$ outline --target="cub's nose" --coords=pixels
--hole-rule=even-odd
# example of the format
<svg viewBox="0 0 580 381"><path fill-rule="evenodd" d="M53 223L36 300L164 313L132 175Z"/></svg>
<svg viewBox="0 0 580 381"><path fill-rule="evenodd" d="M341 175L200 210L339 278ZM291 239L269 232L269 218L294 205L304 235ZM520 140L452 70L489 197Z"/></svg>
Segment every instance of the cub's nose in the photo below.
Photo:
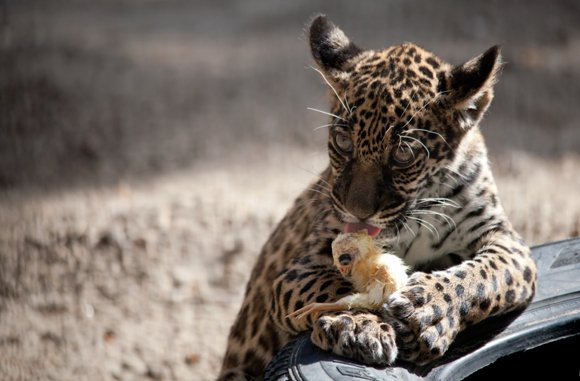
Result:
<svg viewBox="0 0 580 381"><path fill-rule="evenodd" d="M361 221L365 221L375 214L379 207L379 195L377 179L383 178L379 168L372 166L368 166L360 164L355 164L352 168L350 181L344 203L346 208L350 213Z"/></svg>
<svg viewBox="0 0 580 381"><path fill-rule="evenodd" d="M352 255L348 253L346 253L341 255L340 255L338 259L340 264L344 266L348 266L352 261Z"/></svg>

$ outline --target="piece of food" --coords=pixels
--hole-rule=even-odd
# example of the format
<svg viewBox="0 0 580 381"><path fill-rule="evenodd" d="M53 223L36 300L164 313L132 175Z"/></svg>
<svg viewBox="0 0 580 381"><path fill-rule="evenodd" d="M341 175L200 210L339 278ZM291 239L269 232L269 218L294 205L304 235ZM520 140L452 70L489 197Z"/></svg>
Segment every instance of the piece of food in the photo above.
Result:
<svg viewBox="0 0 580 381"><path fill-rule="evenodd" d="M332 247L334 264L344 277L351 281L354 288L357 292L330 303L311 303L295 311L287 316L301 319L310 314L317 315L321 312L328 311L349 310L353 308L364 308L372 310L377 309L386 301L387 297L407 282L408 277L407 273L408 269L400 257L384 252L378 248L366 229L358 232L340 233L333 242Z"/></svg>

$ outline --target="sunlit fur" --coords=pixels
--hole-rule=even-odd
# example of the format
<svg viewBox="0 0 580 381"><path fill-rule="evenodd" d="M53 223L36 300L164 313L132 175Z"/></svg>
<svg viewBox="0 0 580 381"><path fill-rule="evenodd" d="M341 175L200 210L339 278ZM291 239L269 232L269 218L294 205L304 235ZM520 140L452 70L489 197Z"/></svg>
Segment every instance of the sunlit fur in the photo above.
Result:
<svg viewBox="0 0 580 381"><path fill-rule="evenodd" d="M499 47L493 47L461 65L451 65L419 46L408 43L377 51L361 49L324 16L318 16L311 23L309 38L312 54L322 76L321 84L328 87L333 102L329 111L310 109L327 115L329 165L299 197L264 245L251 275L240 311L231 329L220 380L260 379L268 362L279 349L303 331L311 331L311 339L319 347L363 363L384 366L392 363L396 357L418 364L425 364L445 354L459 332L491 316L525 307L535 293L536 267L529 254L529 249L514 230L500 204L479 125L493 97L493 87L502 65ZM293 313L309 304L336 301L354 292L353 284L342 276L333 263L331 243L345 228L345 223L364 223L381 227L377 240L387 251L403 259L414 271L405 285L390 296L378 315L367 310L355 310L300 319Z"/></svg>

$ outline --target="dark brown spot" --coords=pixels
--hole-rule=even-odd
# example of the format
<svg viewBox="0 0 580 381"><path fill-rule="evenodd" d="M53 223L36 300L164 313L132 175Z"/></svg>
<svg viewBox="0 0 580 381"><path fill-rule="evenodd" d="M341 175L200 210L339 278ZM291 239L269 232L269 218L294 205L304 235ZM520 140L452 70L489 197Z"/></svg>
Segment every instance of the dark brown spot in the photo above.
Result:
<svg viewBox="0 0 580 381"><path fill-rule="evenodd" d="M285 309L288 309L289 305L289 302L291 298L293 292L294 291L290 290L286 292L283 297L283 305Z"/></svg>
<svg viewBox="0 0 580 381"><path fill-rule="evenodd" d="M414 302L414 306L416 307L420 307L424 305L425 303L425 298L423 296L419 296L418 298L417 296Z"/></svg>
<svg viewBox="0 0 580 381"><path fill-rule="evenodd" d="M232 368L238 365L239 363L239 357L236 353L228 352L228 353L225 359L224 364L225 364L227 368Z"/></svg>
<svg viewBox="0 0 580 381"><path fill-rule="evenodd" d="M325 293L316 297L316 302L321 303L323 303L327 301L329 297L329 295Z"/></svg>
<svg viewBox="0 0 580 381"><path fill-rule="evenodd" d="M508 290L505 295L506 302L512 304L514 303L515 299L515 294L514 290Z"/></svg>
<svg viewBox="0 0 580 381"><path fill-rule="evenodd" d="M476 287L476 294L477 298L482 299L486 296L485 295L486 289L484 284L480 283L478 283Z"/></svg>
<svg viewBox="0 0 580 381"><path fill-rule="evenodd" d="M314 278L310 280L300 289L299 293L302 294L303 294L309 291L312 286L317 282L317 278Z"/></svg>
<svg viewBox="0 0 580 381"><path fill-rule="evenodd" d="M495 275L492 275L492 286L494 291L497 291L498 288L497 279Z"/></svg>
<svg viewBox="0 0 580 381"><path fill-rule="evenodd" d="M487 279L487 272L483 269L480 270L480 275L481 275L483 279Z"/></svg>
<svg viewBox="0 0 580 381"><path fill-rule="evenodd" d="M336 292L337 295L341 295L348 294L352 292L352 289L349 287L341 287L337 289Z"/></svg>
<svg viewBox="0 0 580 381"><path fill-rule="evenodd" d="M295 311L303 307L304 306L304 302L301 300L299 300L295 303L294 308Z"/></svg>
<svg viewBox="0 0 580 381"><path fill-rule="evenodd" d="M255 350L251 349L247 351L244 357L244 365L249 369L261 369L266 365L264 361L256 354Z"/></svg>
<svg viewBox="0 0 580 381"><path fill-rule="evenodd" d="M433 79L434 77L433 73L430 69L425 66L420 66L419 69L420 72L424 74L424 75L430 79Z"/></svg>
<svg viewBox="0 0 580 381"><path fill-rule="evenodd" d="M490 307L491 303L490 299L487 298L480 302L479 307L482 311L484 311L488 309Z"/></svg>
<svg viewBox="0 0 580 381"><path fill-rule="evenodd" d="M433 58L432 57L428 57L426 60L427 63L431 65L434 69L438 69L440 66L440 64Z"/></svg>
<svg viewBox="0 0 580 381"><path fill-rule="evenodd" d="M258 331L261 321L263 321L260 316L256 316L252 322L251 327L251 337L255 337L257 335Z"/></svg>
<svg viewBox="0 0 580 381"><path fill-rule="evenodd" d="M440 307L436 305L432 305L433 313L433 320L436 321L440 320L443 316L443 312Z"/></svg>
<svg viewBox="0 0 580 381"><path fill-rule="evenodd" d="M460 306L459 312L461 317L465 317L468 314L470 307L467 302L462 302Z"/></svg>
<svg viewBox="0 0 580 381"><path fill-rule="evenodd" d="M531 282L532 278L532 272L530 268L531 267L526 266L526 267L523 273L524 280L529 283Z"/></svg>
<svg viewBox="0 0 580 381"><path fill-rule="evenodd" d="M513 280L512 275L510 271L506 269L504 273L504 279L507 285L510 286L513 284Z"/></svg>
<svg viewBox="0 0 580 381"><path fill-rule="evenodd" d="M466 275L466 272L462 270L459 270L454 273L455 276L461 279L465 279Z"/></svg>
<svg viewBox="0 0 580 381"><path fill-rule="evenodd" d="M287 272L285 277L287 281L292 281L296 279L298 275L298 274L297 270L292 270L288 272Z"/></svg>
<svg viewBox="0 0 580 381"><path fill-rule="evenodd" d="M427 332L422 335L422 339L425 344L427 347L431 347L433 344L435 340L435 335L434 335L431 333Z"/></svg>
<svg viewBox="0 0 580 381"><path fill-rule="evenodd" d="M330 280L329 280L323 283L320 287L319 291L323 291L327 288L332 284L334 283L334 280L332 279Z"/></svg>

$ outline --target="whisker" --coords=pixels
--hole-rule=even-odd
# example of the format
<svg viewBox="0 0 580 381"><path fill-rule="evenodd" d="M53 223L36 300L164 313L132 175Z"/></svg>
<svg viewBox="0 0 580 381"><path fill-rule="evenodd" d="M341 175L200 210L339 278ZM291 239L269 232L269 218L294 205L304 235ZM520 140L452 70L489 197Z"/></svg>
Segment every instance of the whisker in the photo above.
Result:
<svg viewBox="0 0 580 381"><path fill-rule="evenodd" d="M313 111L317 112L330 116L334 117L348 123L348 120L345 119L339 116L332 113L323 111L315 108L307 107L307 109Z"/></svg>
<svg viewBox="0 0 580 381"><path fill-rule="evenodd" d="M449 90L445 90L447 91L442 91L435 94L434 97L429 100L418 110L414 113L411 117L401 128L402 129L404 129L414 118L417 114L423 110L430 104L437 100L437 96L451 91Z"/></svg>
<svg viewBox="0 0 580 381"><path fill-rule="evenodd" d="M353 111L347 106L348 104L346 97L345 98L347 105L344 103L336 90L328 80L324 74L318 69L312 66L308 67L314 70L320 74L326 83L332 90L338 99L341 104L350 115Z"/></svg>
<svg viewBox="0 0 580 381"><path fill-rule="evenodd" d="M319 199L315 197L310 197L310 198L302 200L301 201L301 202L297 204L297 208L298 207L303 209L308 208L313 204L321 201Z"/></svg>
<svg viewBox="0 0 580 381"><path fill-rule="evenodd" d="M427 226L422 219L415 217L406 216L411 220L416 221L416 223L423 227L433 234L435 234L431 227Z"/></svg>
<svg viewBox="0 0 580 381"><path fill-rule="evenodd" d="M461 206L457 202L451 199L447 198L437 197L439 198L423 198L417 199L415 203L418 204L431 203L435 205L439 205L450 206L455 208L459 208Z"/></svg>
<svg viewBox="0 0 580 381"><path fill-rule="evenodd" d="M461 178L464 180L468 180L469 178L466 176L462 174L448 166L445 166L444 169L445 169Z"/></svg>
<svg viewBox="0 0 580 381"><path fill-rule="evenodd" d="M352 215L351 215L347 212L345 207L340 200L337 199L335 195L331 192L330 193L330 199L338 213L340 214L343 221L348 221L346 220L352 219Z"/></svg>
<svg viewBox="0 0 580 381"><path fill-rule="evenodd" d="M457 227L454 220L448 215L444 213L431 210L427 210L419 209L418 210L414 210L408 213L413 214L419 214L434 215L442 217L447 223L451 229L452 226L455 230Z"/></svg>
<svg viewBox="0 0 580 381"><path fill-rule="evenodd" d="M327 182L322 178L319 178L320 183L317 182L313 184L313 186L317 186L321 188L321 189L332 190L332 185Z"/></svg>
<svg viewBox="0 0 580 381"><path fill-rule="evenodd" d="M410 129L403 132L403 133L407 134L416 131L420 131L433 134L439 136L452 151L453 151L453 148L451 146L441 134L434 131L430 131L430 130L418 128L413 128L415 129Z"/></svg>
<svg viewBox="0 0 580 381"><path fill-rule="evenodd" d="M430 157L430 152L429 150L424 143L422 143L419 139L409 136L404 135L400 135L399 134L400 138L404 138L413 140L418 142L425 150L427 154L427 159L431 158Z"/></svg>
<svg viewBox="0 0 580 381"><path fill-rule="evenodd" d="M411 153L413 156L413 160L416 160L415 154L413 149L412 148L409 143L405 142L403 142L409 149ZM401 138L400 141L401 143ZM400 145L399 146L400 148Z"/></svg>
<svg viewBox="0 0 580 381"><path fill-rule="evenodd" d="M465 180L462 176L456 173L444 173L444 175L455 182L455 186L456 186L461 183L461 180ZM453 177L456 176L458 177Z"/></svg>
<svg viewBox="0 0 580 381"><path fill-rule="evenodd" d="M433 234L435 234L439 240L440 238L440 237L439 233L433 224L420 218L408 216L409 219L416 221L419 225L423 226Z"/></svg>
<svg viewBox="0 0 580 381"><path fill-rule="evenodd" d="M438 184L443 185L447 187L452 190L454 190L456 188L457 184L456 185L452 185L448 183L441 182Z"/></svg>
<svg viewBox="0 0 580 381"><path fill-rule="evenodd" d="M385 132L382 139L382 141L383 143L385 139L389 132L394 126L395 125L390 125ZM386 88L386 84L383 88L383 86L381 86L380 91L381 92ZM407 106L408 108L409 106L411 102L409 102L409 104ZM407 108L405 108L405 112L406 110ZM412 96L411 97L412 99Z"/></svg>
<svg viewBox="0 0 580 381"><path fill-rule="evenodd" d="M325 128L332 126L339 126L346 127L350 127L349 125L337 123L328 123L330 124L326 124L313 128L313 131L316 131L320 129Z"/></svg>
<svg viewBox="0 0 580 381"><path fill-rule="evenodd" d="M317 221L321 220L326 217L326 215L327 213L332 211L334 209L331 207L322 210L318 212L314 218L315 221Z"/></svg>
<svg viewBox="0 0 580 381"><path fill-rule="evenodd" d="M422 107L413 114L410 118L401 128L402 129L403 129L408 125L410 124L417 114L426 108L429 104L433 102L433 98L432 100L427 101Z"/></svg>
<svg viewBox="0 0 580 381"><path fill-rule="evenodd" d="M400 230L397 223L400 221L399 218L398 216L394 222L394 225L397 231L396 237L397 236L396 244L399 245L400 241Z"/></svg>
<svg viewBox="0 0 580 381"><path fill-rule="evenodd" d="M414 238L416 237L416 233L411 229L405 221L401 221L406 230L407 230L412 234Z"/></svg>
<svg viewBox="0 0 580 381"><path fill-rule="evenodd" d="M329 127L335 125L332 123L328 123L330 124L326 124L318 126L314 128L313 127L313 131L315 131L319 130L323 128Z"/></svg>
<svg viewBox="0 0 580 381"><path fill-rule="evenodd" d="M313 190L324 191L328 193L329 194L331 190L331 188L329 188L323 184L315 184L310 187L307 189Z"/></svg>
<svg viewBox="0 0 580 381"><path fill-rule="evenodd" d="M456 179L458 178L462 178L457 173L453 172L449 173L450 172L445 172L444 175L451 179L455 181L458 181L458 179ZM458 176L456 177L453 176Z"/></svg>
<svg viewBox="0 0 580 381"><path fill-rule="evenodd" d="M392 125L388 127L383 136L382 141L383 143L388 133L394 126L395 125Z"/></svg>
<svg viewBox="0 0 580 381"><path fill-rule="evenodd" d="M402 115L404 115L408 108L410 107L411 103L411 102L409 102L401 114ZM413 96L415 95L415 91L414 89L411 93L410 97L411 101L413 100Z"/></svg>
<svg viewBox="0 0 580 381"><path fill-rule="evenodd" d="M320 190L310 187L307 188L307 189L314 192L318 193L324 196L328 196L329 195L328 192L324 192Z"/></svg>
<svg viewBox="0 0 580 381"><path fill-rule="evenodd" d="M299 166L297 167L309 173L314 176L325 184L331 189L332 187L332 185L318 174L306 168ZM318 185L317 183L316 185Z"/></svg>

